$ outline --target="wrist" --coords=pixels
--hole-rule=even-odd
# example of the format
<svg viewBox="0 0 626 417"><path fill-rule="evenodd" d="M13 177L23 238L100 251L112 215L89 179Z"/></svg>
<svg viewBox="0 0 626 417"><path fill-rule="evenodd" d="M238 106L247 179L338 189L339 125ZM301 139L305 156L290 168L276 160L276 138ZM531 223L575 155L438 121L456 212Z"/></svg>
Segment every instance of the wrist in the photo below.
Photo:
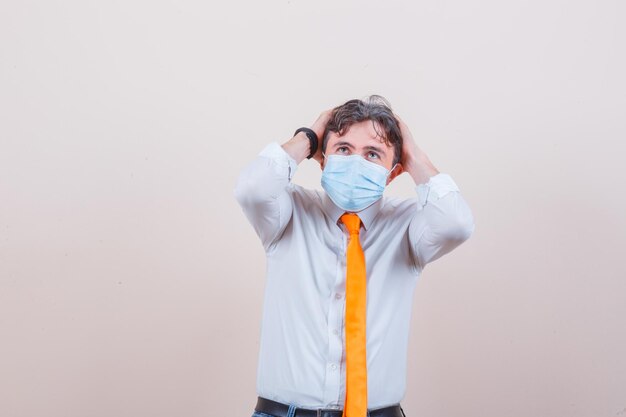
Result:
<svg viewBox="0 0 626 417"><path fill-rule="evenodd" d="M312 158L317 151L319 142L317 133L313 130L309 128L305 127L301 127L296 130L294 134L295 135L301 132L305 133L309 141L310 147L309 146L310 152L306 159Z"/></svg>

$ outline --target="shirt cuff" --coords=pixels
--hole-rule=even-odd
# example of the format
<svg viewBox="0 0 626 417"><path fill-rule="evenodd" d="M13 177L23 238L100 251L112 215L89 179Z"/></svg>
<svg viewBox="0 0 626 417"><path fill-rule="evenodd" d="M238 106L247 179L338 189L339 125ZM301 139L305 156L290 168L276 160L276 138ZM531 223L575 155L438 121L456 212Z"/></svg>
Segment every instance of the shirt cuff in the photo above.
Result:
<svg viewBox="0 0 626 417"><path fill-rule="evenodd" d="M420 184L416 186L418 210L420 210L429 202L433 202L438 200L450 192L455 191L460 191L459 188L450 175L443 173L439 173L429 178L429 182Z"/></svg>
<svg viewBox="0 0 626 417"><path fill-rule="evenodd" d="M266 157L270 159L275 162L279 170L279 171L283 172L284 168L288 170L288 177L290 181L296 171L298 165L296 161L276 142L272 142L265 147L259 154L259 156Z"/></svg>

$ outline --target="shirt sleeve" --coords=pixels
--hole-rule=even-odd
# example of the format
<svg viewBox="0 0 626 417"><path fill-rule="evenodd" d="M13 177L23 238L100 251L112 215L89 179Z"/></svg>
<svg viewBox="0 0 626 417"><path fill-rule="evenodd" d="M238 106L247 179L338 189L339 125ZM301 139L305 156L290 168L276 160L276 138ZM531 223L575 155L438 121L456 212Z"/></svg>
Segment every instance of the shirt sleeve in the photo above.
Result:
<svg viewBox="0 0 626 417"><path fill-rule="evenodd" d="M416 210L409 224L408 235L413 256L418 266L422 269L429 263L450 252L470 237L475 228L473 215L467 203L461 194L459 188L449 174L439 173L429 178L428 183L416 185L417 199L417 205Z"/></svg>
<svg viewBox="0 0 626 417"><path fill-rule="evenodd" d="M277 143L271 143L264 148L256 158L243 169L238 178L234 191L234 195L261 241L266 251L268 251L284 230L292 215L292 201L288 189L292 186L291 180L297 168L297 162L285 152L283 148Z"/></svg>

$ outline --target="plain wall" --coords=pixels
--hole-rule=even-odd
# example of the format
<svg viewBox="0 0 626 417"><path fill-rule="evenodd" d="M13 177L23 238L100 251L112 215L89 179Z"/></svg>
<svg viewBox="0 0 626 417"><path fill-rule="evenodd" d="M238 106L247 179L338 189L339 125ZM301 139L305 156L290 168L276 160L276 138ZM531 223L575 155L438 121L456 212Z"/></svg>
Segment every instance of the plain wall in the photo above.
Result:
<svg viewBox="0 0 626 417"><path fill-rule="evenodd" d="M427 266L416 288L410 338L407 392L403 404L408 417L466 416L471 417L626 417L626 302L624 157L626 133L625 2L616 0L586 1L303 1L225 2L131 1L10 1L0 4L0 413L2 417L251 416L256 399L255 384L265 265L262 247L231 193L238 173L268 142L286 142L297 127L310 125L324 109L374 93L386 96L437 168L454 178L475 214L476 232L459 249ZM294 179L304 186L319 187L320 170L314 161L304 161ZM386 193L410 197L415 191L407 174L394 181Z"/></svg>

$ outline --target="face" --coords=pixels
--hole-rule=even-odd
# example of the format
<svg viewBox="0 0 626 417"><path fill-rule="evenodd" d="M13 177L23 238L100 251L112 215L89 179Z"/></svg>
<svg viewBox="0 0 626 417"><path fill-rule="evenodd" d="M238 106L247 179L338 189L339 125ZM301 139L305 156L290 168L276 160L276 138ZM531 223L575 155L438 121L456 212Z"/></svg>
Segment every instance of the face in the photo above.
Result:
<svg viewBox="0 0 626 417"><path fill-rule="evenodd" d="M341 137L335 132L330 132L327 143L325 153L327 155L352 155L356 154L361 156L368 161L382 166L388 170L392 168L394 157L394 147L386 144L378 135L371 120L367 120L353 124ZM401 168L399 163L394 170L390 173L387 183L397 176ZM324 158L321 165L323 170L326 160Z"/></svg>

